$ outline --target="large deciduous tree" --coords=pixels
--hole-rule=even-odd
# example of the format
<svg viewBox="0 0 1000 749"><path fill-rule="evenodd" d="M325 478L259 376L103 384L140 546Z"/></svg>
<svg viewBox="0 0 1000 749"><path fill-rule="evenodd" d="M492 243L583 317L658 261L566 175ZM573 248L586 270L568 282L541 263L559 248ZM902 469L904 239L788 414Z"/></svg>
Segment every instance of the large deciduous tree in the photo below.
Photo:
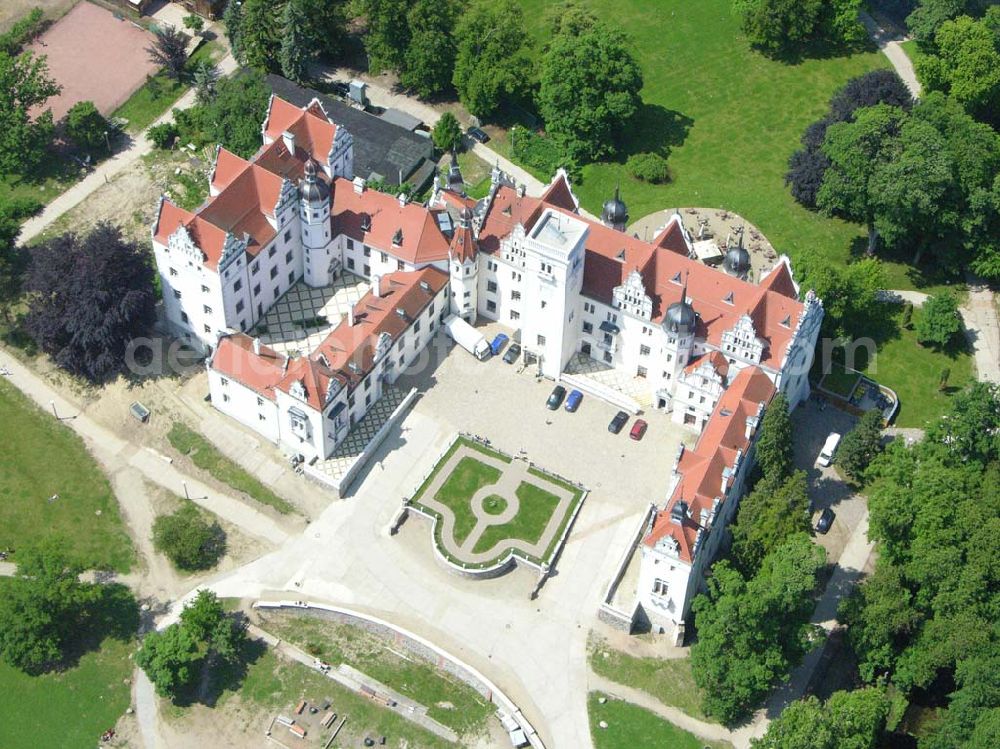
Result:
<svg viewBox="0 0 1000 749"><path fill-rule="evenodd" d="M595 22L589 25L566 25L552 40L542 60L538 104L548 132L561 146L568 157L580 162L588 162L614 153L625 129L641 105L640 93L643 83L641 69L629 50L628 41L621 30Z"/></svg>
<svg viewBox="0 0 1000 749"><path fill-rule="evenodd" d="M73 105L66 115L66 134L77 147L87 152L104 151L108 148L108 130L109 124L91 101L80 101Z"/></svg>
<svg viewBox="0 0 1000 749"><path fill-rule="evenodd" d="M824 705L813 695L789 704L775 720L771 721L764 737L751 739L752 749L875 749L879 744L889 711L889 703L881 689L867 688L855 691L836 691Z"/></svg>
<svg viewBox="0 0 1000 749"><path fill-rule="evenodd" d="M465 4L459 0L416 0L409 9L407 16L410 37L400 74L400 83L424 99L441 93L451 87L456 57L455 43L451 34Z"/></svg>
<svg viewBox="0 0 1000 749"><path fill-rule="evenodd" d="M214 566L225 550L225 533L217 522L208 522L193 504L187 503L172 514L157 516L153 524L153 539L156 549L165 554L181 570L193 570L206 569Z"/></svg>
<svg viewBox="0 0 1000 749"><path fill-rule="evenodd" d="M922 306L916 326L916 333L918 342L924 345L929 345L940 349L944 349L951 345L962 332L962 324L955 295L949 292L945 292L929 297Z"/></svg>
<svg viewBox="0 0 1000 749"><path fill-rule="evenodd" d="M735 524L732 529L733 539L732 556L735 564L746 577L756 574L764 558L794 533L810 533L810 506L805 472L799 471L782 480L771 481L766 478L758 483L752 492L741 500Z"/></svg>
<svg viewBox="0 0 1000 749"><path fill-rule="evenodd" d="M708 581L708 593L697 597L692 605L699 637L691 650L691 666L695 681L704 692L703 708L707 714L727 724L731 724L745 717L762 702L774 681L787 675L811 646L814 629L809 623L817 577L825 559L825 552L805 534L794 534L765 558L758 573L748 582L726 560L716 564Z"/></svg>
<svg viewBox="0 0 1000 749"><path fill-rule="evenodd" d="M359 0L359 7L363 14L367 23L364 45L368 57L369 71L374 74L389 70L399 70L403 68L405 55L410 43L410 30L407 15L410 4L407 0Z"/></svg>
<svg viewBox="0 0 1000 749"><path fill-rule="evenodd" d="M62 88L50 78L46 57L27 52L15 57L0 51L0 130L0 173L27 175L37 166L44 156L47 147L51 141L54 127L51 112L47 109L33 117L31 112L44 105L47 99L58 94Z"/></svg>
<svg viewBox="0 0 1000 749"><path fill-rule="evenodd" d="M525 91L531 65L526 54L526 45L530 39L525 28L522 9L514 0L501 0L497 3L480 1L463 13L455 29L456 60L452 81L463 105L476 116L486 118L493 116L505 100L519 95Z"/></svg>
<svg viewBox="0 0 1000 749"><path fill-rule="evenodd" d="M450 112L444 112L439 120L435 125L432 132L432 138L435 145L438 149L444 152L448 152L455 151L461 147L462 143L462 133L460 125L455 116Z"/></svg>
<svg viewBox="0 0 1000 749"><path fill-rule="evenodd" d="M852 430L845 435L837 451L837 463L846 473L850 479L858 483L863 482L866 469L882 450L882 413L876 409L871 409L864 414Z"/></svg>
<svg viewBox="0 0 1000 749"><path fill-rule="evenodd" d="M138 243L123 239L120 229L103 222L84 237L72 234L58 236L34 248L25 287L28 297L29 311L24 324L25 330L43 351L49 354L59 366L73 374L97 382L121 370L130 340L145 332L154 321L155 292L153 286L153 272L148 255Z"/></svg>
<svg viewBox="0 0 1000 749"><path fill-rule="evenodd" d="M143 669L155 686L156 692L163 697L176 697L194 681L198 673L197 667L202 657L198 641L187 629L178 624L172 624L162 631L147 634L140 649L136 654L135 661L138 666Z"/></svg>

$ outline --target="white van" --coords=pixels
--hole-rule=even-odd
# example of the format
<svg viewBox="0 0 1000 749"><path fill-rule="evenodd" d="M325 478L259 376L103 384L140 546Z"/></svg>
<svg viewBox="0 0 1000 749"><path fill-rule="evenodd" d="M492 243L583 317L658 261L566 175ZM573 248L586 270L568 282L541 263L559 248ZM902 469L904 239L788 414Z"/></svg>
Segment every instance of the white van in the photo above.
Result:
<svg viewBox="0 0 1000 749"><path fill-rule="evenodd" d="M827 438L821 450L817 459L817 464L823 467L827 467L831 465L837 448L841 439L841 435L833 431Z"/></svg>

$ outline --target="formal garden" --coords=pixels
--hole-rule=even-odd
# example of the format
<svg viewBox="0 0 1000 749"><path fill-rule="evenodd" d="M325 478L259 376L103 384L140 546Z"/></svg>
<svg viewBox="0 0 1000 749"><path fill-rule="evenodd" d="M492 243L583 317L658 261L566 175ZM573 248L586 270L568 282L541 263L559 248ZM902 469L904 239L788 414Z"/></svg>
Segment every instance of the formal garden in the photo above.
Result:
<svg viewBox="0 0 1000 749"><path fill-rule="evenodd" d="M516 459L469 438L459 436L443 455L408 503L409 508L434 521L434 546L450 564L466 570L494 569L514 557L537 566L550 565L556 557L566 531L586 493L584 489L543 471L521 459Z"/></svg>

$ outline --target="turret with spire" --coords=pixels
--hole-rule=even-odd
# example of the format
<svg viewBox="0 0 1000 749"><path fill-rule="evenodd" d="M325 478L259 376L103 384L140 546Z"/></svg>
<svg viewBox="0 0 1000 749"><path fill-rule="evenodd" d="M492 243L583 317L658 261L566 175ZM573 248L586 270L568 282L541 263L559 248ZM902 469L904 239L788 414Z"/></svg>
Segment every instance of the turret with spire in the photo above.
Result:
<svg viewBox="0 0 1000 749"><path fill-rule="evenodd" d="M618 231L625 231L629 219L627 208L620 196L620 186L616 186L614 197L604 202L601 218L603 224Z"/></svg>

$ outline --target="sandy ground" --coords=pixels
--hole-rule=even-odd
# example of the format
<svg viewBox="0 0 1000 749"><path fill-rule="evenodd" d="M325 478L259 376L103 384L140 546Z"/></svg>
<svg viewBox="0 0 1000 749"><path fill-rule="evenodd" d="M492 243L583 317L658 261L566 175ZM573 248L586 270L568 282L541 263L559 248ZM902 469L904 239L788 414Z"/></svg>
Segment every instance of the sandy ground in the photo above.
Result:
<svg viewBox="0 0 1000 749"><path fill-rule="evenodd" d="M41 7L47 19L57 19L66 13L76 4L77 0L3 0L0 4L0 32L6 32L12 24L24 17L35 7Z"/></svg>

